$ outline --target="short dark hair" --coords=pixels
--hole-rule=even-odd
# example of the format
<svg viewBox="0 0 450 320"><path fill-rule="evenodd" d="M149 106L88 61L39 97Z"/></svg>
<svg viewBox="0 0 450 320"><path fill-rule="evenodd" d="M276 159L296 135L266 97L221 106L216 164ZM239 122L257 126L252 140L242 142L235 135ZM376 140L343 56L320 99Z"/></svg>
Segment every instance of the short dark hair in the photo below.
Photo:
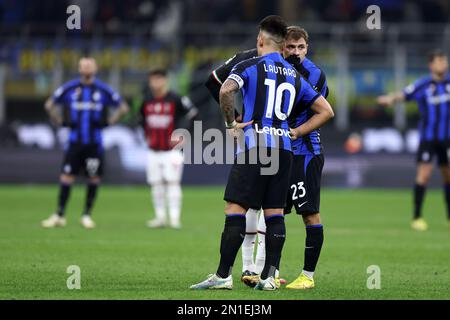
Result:
<svg viewBox="0 0 450 320"><path fill-rule="evenodd" d="M435 49L428 53L428 61L429 63L433 62L436 57L447 57L447 55L443 50L439 49Z"/></svg>
<svg viewBox="0 0 450 320"><path fill-rule="evenodd" d="M277 15L270 15L266 17L259 23L259 27L260 31L264 31L268 33L273 36L278 37L285 38L287 33L287 24L282 17L281 17Z"/></svg>
<svg viewBox="0 0 450 320"><path fill-rule="evenodd" d="M167 70L162 68L157 68L150 70L148 73L148 77L155 76L162 76L166 77L167 75Z"/></svg>
<svg viewBox="0 0 450 320"><path fill-rule="evenodd" d="M291 39L298 40L302 38L304 39L307 44L309 40L309 36L306 30L305 29L298 26L289 26L287 29L286 41L287 40Z"/></svg>

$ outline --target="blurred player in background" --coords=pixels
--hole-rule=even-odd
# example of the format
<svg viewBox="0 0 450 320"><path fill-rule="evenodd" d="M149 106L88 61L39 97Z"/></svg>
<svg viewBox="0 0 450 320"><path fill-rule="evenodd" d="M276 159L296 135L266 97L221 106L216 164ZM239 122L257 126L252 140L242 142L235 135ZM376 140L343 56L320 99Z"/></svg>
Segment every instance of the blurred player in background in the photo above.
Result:
<svg viewBox="0 0 450 320"><path fill-rule="evenodd" d="M315 130L309 134L293 142L294 163L291 175L291 185L285 214L290 213L293 204L297 213L302 215L306 228L305 260L302 273L296 281L287 287L294 289L305 289L314 287L313 275L317 264L323 242L323 228L321 224L319 209L320 203L320 191L321 177L324 161L319 130ZM242 247L243 272L241 280L249 286L255 286L258 281L265 262L265 236L266 228L264 216L260 214L258 222L259 209L249 209L246 215L246 234ZM284 57L299 71L301 75L311 83L316 91L326 98L328 94L328 89L325 74L310 60L306 57L309 38L307 31L297 26L290 26L287 30L286 42L283 52ZM221 85L236 64L257 55L257 50L253 49L238 53L232 58L213 71L205 84L218 102L218 94ZM315 112L306 110L296 116L291 114L290 127L297 127L309 119ZM254 249L257 233L258 235L258 244L255 264L254 259ZM282 284L286 281L280 277L279 282Z"/></svg>
<svg viewBox="0 0 450 320"><path fill-rule="evenodd" d="M104 152L102 144L102 129L117 122L129 109L118 93L96 78L97 66L95 59L88 57L82 57L79 62L79 68L80 78L68 82L59 87L45 103L45 108L54 124L70 127L69 141L65 148L65 152L60 179L60 186L57 211L48 218L42 222L42 226L48 228L66 225L65 212L66 205L70 195L71 187L81 168L88 178L85 206L80 223L86 228L94 228L95 224L91 217L91 211L95 201L103 170L103 158ZM117 108L110 116L109 111L110 106Z"/></svg>
<svg viewBox="0 0 450 320"><path fill-rule="evenodd" d="M414 191L414 212L411 227L416 230L423 231L428 229L426 221L422 217L422 207L427 185L430 179L433 167L432 161L435 156L437 157L437 162L440 168L444 184L444 193L447 206L447 213L448 225L450 229L450 168L449 164L450 154L450 77L448 74L448 57L442 50L436 50L429 54L428 66L430 71L430 75L423 77L405 88L400 92L378 97L377 102L382 105L389 106L396 102L403 101L415 100L418 104L420 114L419 131L420 144L417 154L417 170Z"/></svg>
<svg viewBox="0 0 450 320"><path fill-rule="evenodd" d="M149 72L148 83L150 95L145 98L141 108L142 122L145 134L145 138L149 148L147 163L147 181L151 188L154 208L156 217L147 224L151 228L170 226L177 229L181 227L180 218L182 196L181 183L183 168L183 155L181 151L173 149L178 142L171 139L173 131L178 128L188 128L199 111L186 96L181 97L169 90L167 71L162 69L156 69ZM168 207L169 223L167 223L166 213Z"/></svg>

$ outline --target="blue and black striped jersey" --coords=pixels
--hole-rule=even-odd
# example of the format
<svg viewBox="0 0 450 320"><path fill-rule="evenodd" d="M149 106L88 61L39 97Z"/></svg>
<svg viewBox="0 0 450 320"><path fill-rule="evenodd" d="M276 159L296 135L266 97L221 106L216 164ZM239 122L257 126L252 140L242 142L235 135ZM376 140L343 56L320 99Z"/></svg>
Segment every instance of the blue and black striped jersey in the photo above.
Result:
<svg viewBox="0 0 450 320"><path fill-rule="evenodd" d="M294 65L301 75L306 78L316 91L326 98L328 95L328 88L325 73L310 60L306 58L300 63L302 64ZM320 138L320 129L318 129L292 142L292 147L294 155L317 155L322 154L323 150ZM313 116L314 112L308 108L299 114L295 112L292 114L289 120L289 125L294 128L299 126Z"/></svg>
<svg viewBox="0 0 450 320"><path fill-rule="evenodd" d="M420 79L402 90L406 100L415 100L418 104L420 114L419 129L420 141L446 141L450 140L450 76L448 76L442 81L433 80L431 76L427 76Z"/></svg>
<svg viewBox="0 0 450 320"><path fill-rule="evenodd" d="M278 148L291 151L291 140L289 136L289 129L288 118L291 112L295 109L300 113L311 106L314 101L320 96L304 78L299 74L297 70L278 53L274 52L263 56L246 60L237 64L232 70L228 78L237 82L242 92L243 98L243 122L254 121L252 125L244 128L245 136L245 148L250 149L257 146L261 146L273 148Z"/></svg>
<svg viewBox="0 0 450 320"><path fill-rule="evenodd" d="M79 79L76 79L65 83L56 90L52 96L54 103L61 106L64 121L64 125L70 127L69 143L74 144L102 144L101 129L107 125L108 107L118 106L121 101L120 95L104 83L96 79L91 85L83 85Z"/></svg>

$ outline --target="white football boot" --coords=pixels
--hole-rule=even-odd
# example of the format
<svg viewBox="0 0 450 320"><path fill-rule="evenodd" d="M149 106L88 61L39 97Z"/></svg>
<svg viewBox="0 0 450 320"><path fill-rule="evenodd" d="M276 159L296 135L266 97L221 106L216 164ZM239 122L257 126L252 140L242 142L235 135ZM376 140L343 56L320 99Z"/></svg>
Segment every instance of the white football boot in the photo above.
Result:
<svg viewBox="0 0 450 320"><path fill-rule="evenodd" d="M205 281L190 286L190 289L202 290L207 289L227 289L231 290L233 288L233 284L232 275L230 275L226 278L222 278L215 274L210 274Z"/></svg>
<svg viewBox="0 0 450 320"><path fill-rule="evenodd" d="M95 223L89 215L83 215L81 219L81 223L83 227L87 229L91 229L95 228L96 224Z"/></svg>
<svg viewBox="0 0 450 320"><path fill-rule="evenodd" d="M274 278L275 277L269 277L263 281L261 278L254 288L254 290L257 290L272 291L276 290L280 287L278 287Z"/></svg>
<svg viewBox="0 0 450 320"><path fill-rule="evenodd" d="M60 217L58 214L54 213L47 219L42 221L41 224L42 227L47 228L62 227L66 226L66 220L64 217Z"/></svg>

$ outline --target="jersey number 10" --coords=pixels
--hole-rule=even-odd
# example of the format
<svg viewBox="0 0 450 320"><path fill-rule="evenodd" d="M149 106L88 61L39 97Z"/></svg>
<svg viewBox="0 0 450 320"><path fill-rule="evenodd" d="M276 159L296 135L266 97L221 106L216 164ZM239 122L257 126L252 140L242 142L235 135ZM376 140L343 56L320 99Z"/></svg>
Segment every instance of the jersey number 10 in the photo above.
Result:
<svg viewBox="0 0 450 320"><path fill-rule="evenodd" d="M286 82L281 83L277 88L276 85L276 81L272 79L267 79L266 77L264 84L269 87L268 97L267 102L266 117L272 120L274 110L277 118L281 120L286 120L291 112L294 103L295 95L296 91L294 86L290 83ZM281 105L283 96L285 90L289 90L289 104L288 108L287 113L283 113L281 109Z"/></svg>

